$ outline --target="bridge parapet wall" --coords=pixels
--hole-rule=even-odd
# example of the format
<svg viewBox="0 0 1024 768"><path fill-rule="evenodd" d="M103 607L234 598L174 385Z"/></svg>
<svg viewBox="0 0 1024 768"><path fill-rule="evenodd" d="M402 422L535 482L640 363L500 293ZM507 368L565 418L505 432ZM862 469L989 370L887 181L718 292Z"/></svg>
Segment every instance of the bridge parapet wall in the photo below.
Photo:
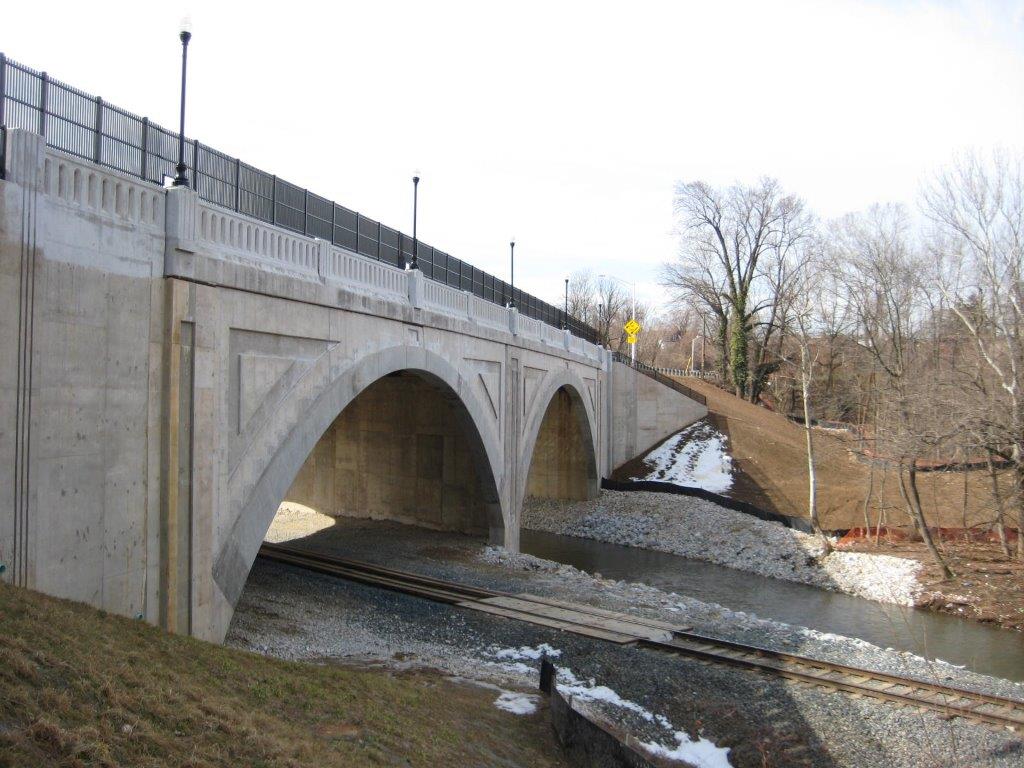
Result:
<svg viewBox="0 0 1024 768"><path fill-rule="evenodd" d="M508 308L406 270L402 270L313 237L300 235L223 209L204 201L187 189L166 190L168 215L168 276L177 273L172 263L176 252L194 253L226 263L243 264L275 274L330 286L338 286L355 293L371 295L446 316L476 323L598 362L604 359L602 348L563 330L513 312Z"/></svg>

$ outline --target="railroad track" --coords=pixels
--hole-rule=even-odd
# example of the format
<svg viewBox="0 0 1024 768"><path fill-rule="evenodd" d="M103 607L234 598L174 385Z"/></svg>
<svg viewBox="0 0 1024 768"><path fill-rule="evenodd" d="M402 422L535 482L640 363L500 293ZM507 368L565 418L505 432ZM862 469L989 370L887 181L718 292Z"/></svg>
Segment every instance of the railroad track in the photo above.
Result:
<svg viewBox="0 0 1024 768"><path fill-rule="evenodd" d="M511 594L454 583L358 561L334 557L284 545L264 543L259 553L261 557L389 590L616 643L648 648L672 655L696 659L707 663L737 667L826 689L935 712L947 718L958 717L1019 732L1024 731L1024 701L980 693L928 681L898 676L700 635L663 622L527 594Z"/></svg>

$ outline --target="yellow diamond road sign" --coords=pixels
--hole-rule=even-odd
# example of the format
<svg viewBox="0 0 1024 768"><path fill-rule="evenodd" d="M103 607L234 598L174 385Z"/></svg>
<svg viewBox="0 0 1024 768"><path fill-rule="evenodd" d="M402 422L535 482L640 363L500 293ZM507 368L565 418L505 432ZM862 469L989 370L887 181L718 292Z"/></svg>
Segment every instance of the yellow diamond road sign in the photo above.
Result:
<svg viewBox="0 0 1024 768"><path fill-rule="evenodd" d="M635 319L631 319L624 325L624 331L631 336L635 336L641 329L640 325Z"/></svg>

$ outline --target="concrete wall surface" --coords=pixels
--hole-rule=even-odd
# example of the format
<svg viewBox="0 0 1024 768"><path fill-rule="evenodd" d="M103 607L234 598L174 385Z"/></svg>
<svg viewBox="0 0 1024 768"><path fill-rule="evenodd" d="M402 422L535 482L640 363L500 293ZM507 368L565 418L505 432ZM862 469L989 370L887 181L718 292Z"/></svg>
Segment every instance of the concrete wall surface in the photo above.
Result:
<svg viewBox="0 0 1024 768"><path fill-rule="evenodd" d="M385 377L370 385L337 417L306 460L285 497L285 502L301 504L326 515L392 520L434 528L487 536L489 528L501 526L498 494L482 442L457 397L443 386L418 375L400 374Z"/></svg>
<svg viewBox="0 0 1024 768"><path fill-rule="evenodd" d="M708 408L622 363L611 362L611 376L610 421L615 439L608 444L609 453L608 466L614 470L632 458L645 452L675 432L707 416Z"/></svg>
<svg viewBox="0 0 1024 768"><path fill-rule="evenodd" d="M631 455L704 414L701 406L611 360L604 350L504 307L318 240L203 202L189 188L162 189L47 148L41 136L12 129L6 133L6 180L0 181L0 393L0 508L0 562L5 580L161 624L169 629L215 640L223 638L255 554L280 503L291 492L337 510L475 531L516 550L522 499L529 490L574 498L597 493L597 480Z"/></svg>

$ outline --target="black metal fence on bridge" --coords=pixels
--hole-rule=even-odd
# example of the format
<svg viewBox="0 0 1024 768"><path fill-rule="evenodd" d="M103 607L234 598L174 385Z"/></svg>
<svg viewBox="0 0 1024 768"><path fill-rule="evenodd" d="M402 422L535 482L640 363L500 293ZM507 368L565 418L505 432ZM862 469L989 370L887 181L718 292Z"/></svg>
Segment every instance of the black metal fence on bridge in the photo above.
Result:
<svg viewBox="0 0 1024 768"><path fill-rule="evenodd" d="M166 177L174 177L178 156L179 134L48 76L46 72L35 71L0 54L0 126L28 129L42 135L50 147L162 186ZM413 239L408 235L192 139L187 139L184 153L190 181L201 199L267 223L327 241L373 259L405 269L413 254ZM503 306L512 301L520 313L556 327L566 327L575 335L593 343L599 343L598 331L560 309L426 243L417 242L417 263L426 277Z"/></svg>

